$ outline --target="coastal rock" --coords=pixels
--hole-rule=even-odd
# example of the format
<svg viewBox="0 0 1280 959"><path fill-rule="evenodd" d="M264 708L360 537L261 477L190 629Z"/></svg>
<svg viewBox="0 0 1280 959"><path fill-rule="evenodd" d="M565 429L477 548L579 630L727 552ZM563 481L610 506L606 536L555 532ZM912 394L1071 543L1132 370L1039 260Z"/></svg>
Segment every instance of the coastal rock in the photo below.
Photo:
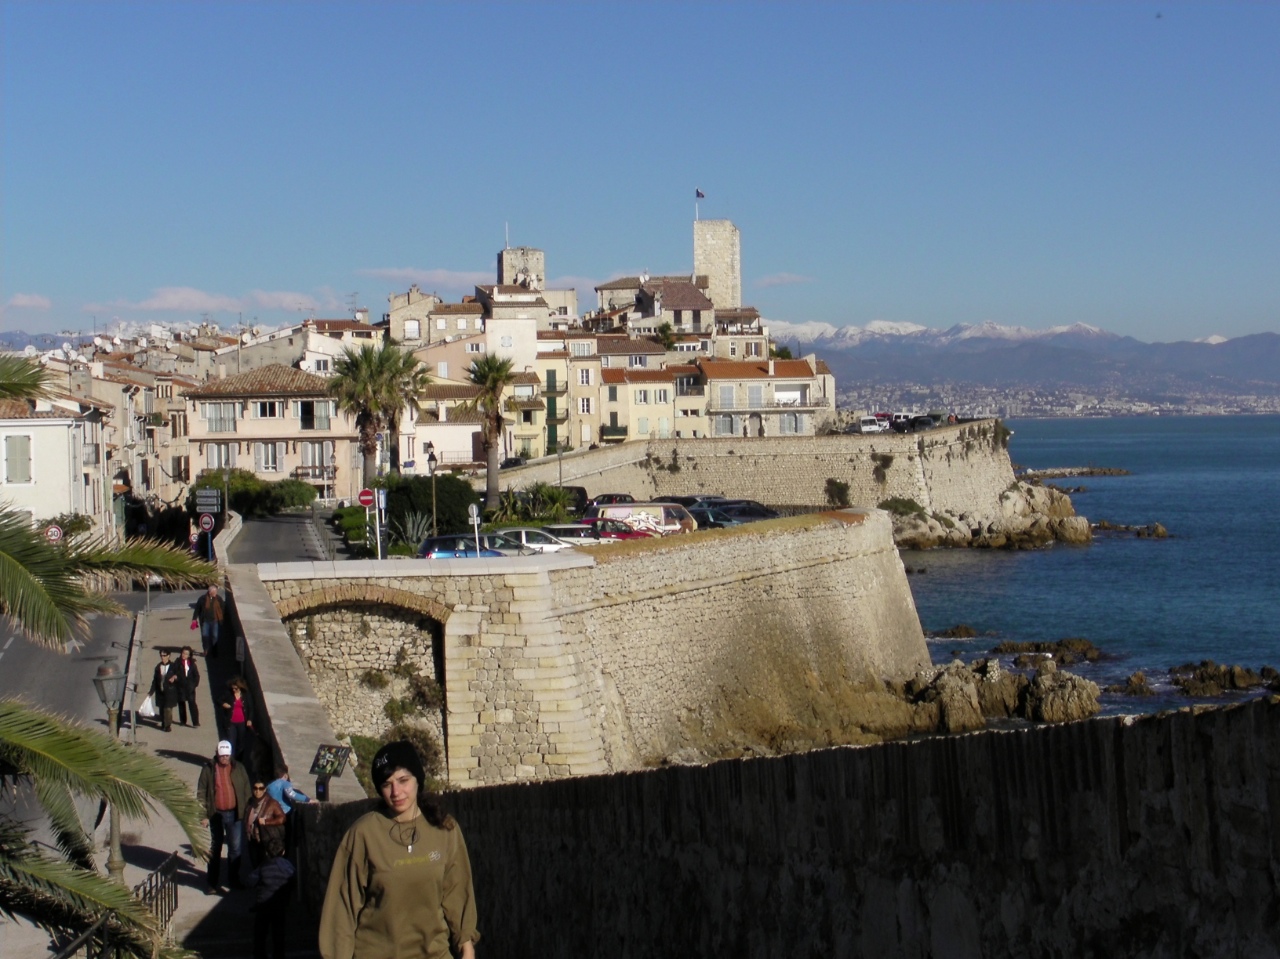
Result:
<svg viewBox="0 0 1280 959"><path fill-rule="evenodd" d="M1017 714L1018 708L1029 682L1026 677L1003 669L996 658L975 661L970 668L977 681L976 686L980 709L986 718L1008 718Z"/></svg>
<svg viewBox="0 0 1280 959"><path fill-rule="evenodd" d="M1184 664L1170 670L1171 682L1187 695L1195 697L1208 697L1217 696L1228 690L1244 690L1258 687L1266 681L1259 673L1241 666L1222 666L1208 659L1198 664Z"/></svg>
<svg viewBox="0 0 1280 959"><path fill-rule="evenodd" d="M1143 672L1139 671L1130 675L1124 684L1116 684L1105 687L1105 692L1129 696L1152 696L1154 692Z"/></svg>
<svg viewBox="0 0 1280 959"><path fill-rule="evenodd" d="M1053 526L1053 533L1056 540L1067 544L1078 545L1088 543L1092 537L1092 529L1087 518L1079 516L1072 516L1057 520Z"/></svg>
<svg viewBox="0 0 1280 959"><path fill-rule="evenodd" d="M1082 662L1094 662L1102 657L1102 651L1086 638L1072 637L1056 641L1046 642L1002 642L992 649L993 653L1006 655L1021 654L1040 654L1049 656L1058 666L1071 665ZM1035 666L1037 661L1027 658L1023 663L1030 666ZM1023 667L1015 658L1015 665Z"/></svg>
<svg viewBox="0 0 1280 959"><path fill-rule="evenodd" d="M979 701L975 676L963 663L953 662L942 668L935 667L920 671L908 685L907 692L920 703L936 703L938 711L937 731L951 734L976 730L985 727L985 721Z"/></svg>
<svg viewBox="0 0 1280 959"><path fill-rule="evenodd" d="M894 515L893 522L895 543L899 548L928 549L943 547L968 547L980 549L1037 549L1055 542L1078 544L1089 542L1093 530L1087 519L1077 516L1068 496L1056 489L1020 482L1006 489L1000 496L995 514L983 515L962 511L946 511L932 515L922 512Z"/></svg>
<svg viewBox="0 0 1280 959"><path fill-rule="evenodd" d="M1057 723L1075 721L1096 715L1100 709L1099 699L1100 691L1097 684L1070 673L1060 672L1052 661L1046 661L1037 671L1026 690L1022 706L1022 716L1033 721Z"/></svg>

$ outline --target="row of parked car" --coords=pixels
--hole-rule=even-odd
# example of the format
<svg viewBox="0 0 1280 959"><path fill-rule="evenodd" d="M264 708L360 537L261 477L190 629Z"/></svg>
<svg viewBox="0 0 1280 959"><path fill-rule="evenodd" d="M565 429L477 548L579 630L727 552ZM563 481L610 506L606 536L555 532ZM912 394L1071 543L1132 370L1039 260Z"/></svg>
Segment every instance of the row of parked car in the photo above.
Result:
<svg viewBox="0 0 1280 959"><path fill-rule="evenodd" d="M675 497L653 502L637 502L628 494L606 494L589 501L582 521L537 527L511 527L488 533L466 533L429 537L418 548L418 557L432 559L516 556L556 551L620 540L651 537L711 528L726 528L758 520L775 518L781 514L755 501L707 495Z"/></svg>
<svg viewBox="0 0 1280 959"><path fill-rule="evenodd" d="M861 434L871 434L894 431L899 433L916 432L935 428L943 422L942 418L931 414L913 414L905 412L888 413L882 412L864 416L845 428L844 433Z"/></svg>

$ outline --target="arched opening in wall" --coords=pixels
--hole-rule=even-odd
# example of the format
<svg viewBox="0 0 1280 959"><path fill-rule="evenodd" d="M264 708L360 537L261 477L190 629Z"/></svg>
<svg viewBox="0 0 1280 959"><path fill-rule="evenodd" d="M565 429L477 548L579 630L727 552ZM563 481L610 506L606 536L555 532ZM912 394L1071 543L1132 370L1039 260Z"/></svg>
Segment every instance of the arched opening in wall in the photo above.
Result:
<svg viewBox="0 0 1280 959"><path fill-rule="evenodd" d="M430 776L443 777L446 766L447 744L444 645L444 627L440 621L419 611L388 603L345 601L318 605L282 619L334 730L341 735L366 738L375 744L394 738L409 738L419 748Z"/></svg>

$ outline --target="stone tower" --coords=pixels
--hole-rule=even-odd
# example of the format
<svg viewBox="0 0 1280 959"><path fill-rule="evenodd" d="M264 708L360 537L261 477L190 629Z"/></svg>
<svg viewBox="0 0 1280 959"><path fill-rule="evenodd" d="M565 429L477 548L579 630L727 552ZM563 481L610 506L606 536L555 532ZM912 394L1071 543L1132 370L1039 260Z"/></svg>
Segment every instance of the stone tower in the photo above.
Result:
<svg viewBox="0 0 1280 959"><path fill-rule="evenodd" d="M707 276L709 281L708 295L716 309L735 309L741 307L741 271L740 236L738 228L730 220L695 220L694 225L694 274Z"/></svg>
<svg viewBox="0 0 1280 959"><path fill-rule="evenodd" d="M521 246L503 249L498 255L497 281L499 285L521 285L534 290L543 290L545 286L545 252L539 249Z"/></svg>

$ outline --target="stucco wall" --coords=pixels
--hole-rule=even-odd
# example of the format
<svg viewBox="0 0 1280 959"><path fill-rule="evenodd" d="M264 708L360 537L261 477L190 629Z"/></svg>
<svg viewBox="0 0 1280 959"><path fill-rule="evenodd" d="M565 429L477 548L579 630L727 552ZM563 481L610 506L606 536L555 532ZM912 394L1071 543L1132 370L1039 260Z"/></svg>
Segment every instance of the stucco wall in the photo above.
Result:
<svg viewBox="0 0 1280 959"><path fill-rule="evenodd" d="M444 667L446 752L450 781L471 784L580 775L636 768L727 740L766 747L803 729L818 709L836 712L858 686L868 680L909 675L929 658L885 514L847 511L771 522L738 529L619 544L594 551L488 560L262 564L258 572L284 620L303 624L294 639L321 696L346 713L368 707L355 679L366 669L390 669L403 634L361 636L348 610L397 605L423 613L440 625Z"/></svg>
<svg viewBox="0 0 1280 959"><path fill-rule="evenodd" d="M1246 705L1046 727L539 784L494 787L455 794L448 799L470 846L484 952L509 959L623 955L960 957L1272 957L1280 955L1280 697ZM338 807L306 812L314 879L322 880L333 845L355 810Z"/></svg>

